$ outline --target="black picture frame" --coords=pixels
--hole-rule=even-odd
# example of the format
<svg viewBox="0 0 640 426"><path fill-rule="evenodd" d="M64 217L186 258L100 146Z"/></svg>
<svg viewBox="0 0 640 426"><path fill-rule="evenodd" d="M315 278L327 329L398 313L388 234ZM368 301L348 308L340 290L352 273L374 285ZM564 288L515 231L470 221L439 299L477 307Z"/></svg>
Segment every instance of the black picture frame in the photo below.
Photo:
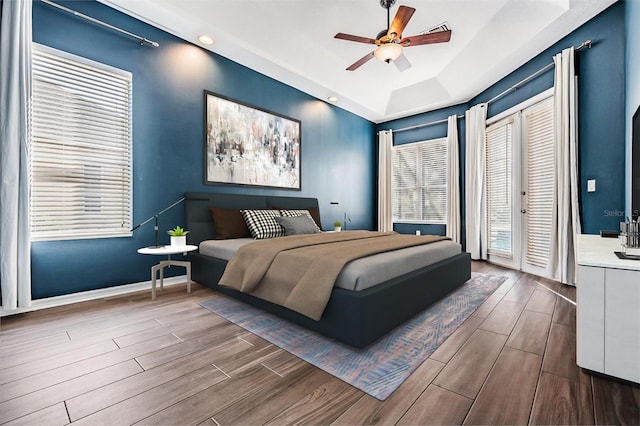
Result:
<svg viewBox="0 0 640 426"><path fill-rule="evenodd" d="M301 190L301 121L287 116L204 90L204 184L224 184L240 186L263 187L294 190Z"/></svg>

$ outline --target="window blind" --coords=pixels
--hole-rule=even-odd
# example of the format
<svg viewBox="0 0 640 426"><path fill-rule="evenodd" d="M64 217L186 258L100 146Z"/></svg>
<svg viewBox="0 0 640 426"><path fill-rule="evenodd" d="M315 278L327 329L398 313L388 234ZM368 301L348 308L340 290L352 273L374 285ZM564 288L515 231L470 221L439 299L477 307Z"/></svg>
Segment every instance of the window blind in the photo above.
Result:
<svg viewBox="0 0 640 426"><path fill-rule="evenodd" d="M446 224L447 188L447 142L444 138L402 145L394 147L392 165L392 192L393 200L392 205L393 221L400 222Z"/></svg>
<svg viewBox="0 0 640 426"><path fill-rule="evenodd" d="M553 98L543 102L541 106L524 113L524 123L527 140L527 188L526 192L527 208L527 249L526 262L532 265L543 267L547 266L549 256L553 201L554 175L554 141L553 118Z"/></svg>
<svg viewBox="0 0 640 426"><path fill-rule="evenodd" d="M509 119L489 127L486 131L486 190L487 228L488 242L487 249L489 254L511 257L513 253L512 234L512 199L511 195L512 185L512 123Z"/></svg>
<svg viewBox="0 0 640 426"><path fill-rule="evenodd" d="M420 219L417 185L419 178L418 173L421 169L417 166L418 158L415 151L415 147L404 146L394 147L392 163L392 212L394 221L419 221Z"/></svg>
<svg viewBox="0 0 640 426"><path fill-rule="evenodd" d="M108 237L129 235L131 226L131 198L132 178L131 155L131 112L132 78L130 73L39 45L33 45L33 92L31 134L31 231L33 240Z"/></svg>

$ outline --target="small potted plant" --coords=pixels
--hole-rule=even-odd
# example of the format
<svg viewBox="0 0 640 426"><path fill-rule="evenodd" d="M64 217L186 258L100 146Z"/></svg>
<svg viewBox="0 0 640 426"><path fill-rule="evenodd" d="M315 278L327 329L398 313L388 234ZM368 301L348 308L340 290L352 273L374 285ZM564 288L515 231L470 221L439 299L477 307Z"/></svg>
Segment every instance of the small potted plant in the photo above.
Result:
<svg viewBox="0 0 640 426"><path fill-rule="evenodd" d="M190 232L178 226L166 232L171 236L171 246L186 246L186 235Z"/></svg>
<svg viewBox="0 0 640 426"><path fill-rule="evenodd" d="M334 230L335 232L339 232L341 231L342 223L341 221L335 221L334 224Z"/></svg>

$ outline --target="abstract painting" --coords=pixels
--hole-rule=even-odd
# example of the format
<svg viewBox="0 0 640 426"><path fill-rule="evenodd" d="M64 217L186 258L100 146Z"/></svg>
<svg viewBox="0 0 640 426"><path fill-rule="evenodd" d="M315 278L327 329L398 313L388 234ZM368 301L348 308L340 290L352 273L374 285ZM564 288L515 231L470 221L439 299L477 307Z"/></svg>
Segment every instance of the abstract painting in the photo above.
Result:
<svg viewBox="0 0 640 426"><path fill-rule="evenodd" d="M301 121L233 100L205 90L204 94L205 106L205 184L226 184L281 188L297 190L301 190Z"/></svg>

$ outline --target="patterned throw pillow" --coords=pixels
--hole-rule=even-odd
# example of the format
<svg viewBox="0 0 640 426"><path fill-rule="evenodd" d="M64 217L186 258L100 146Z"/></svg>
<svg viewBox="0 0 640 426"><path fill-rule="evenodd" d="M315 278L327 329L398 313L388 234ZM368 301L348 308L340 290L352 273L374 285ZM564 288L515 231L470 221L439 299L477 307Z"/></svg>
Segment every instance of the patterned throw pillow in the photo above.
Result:
<svg viewBox="0 0 640 426"><path fill-rule="evenodd" d="M320 228L318 226L315 222L312 216L308 210L285 209L280 209L280 215L284 217L290 217L305 216L309 218L314 224L317 230L317 232L320 232Z"/></svg>
<svg viewBox="0 0 640 426"><path fill-rule="evenodd" d="M274 219L280 215L279 210L272 210L265 209L261 210L241 210L241 213L253 238L258 239L265 239L285 236L284 228Z"/></svg>

